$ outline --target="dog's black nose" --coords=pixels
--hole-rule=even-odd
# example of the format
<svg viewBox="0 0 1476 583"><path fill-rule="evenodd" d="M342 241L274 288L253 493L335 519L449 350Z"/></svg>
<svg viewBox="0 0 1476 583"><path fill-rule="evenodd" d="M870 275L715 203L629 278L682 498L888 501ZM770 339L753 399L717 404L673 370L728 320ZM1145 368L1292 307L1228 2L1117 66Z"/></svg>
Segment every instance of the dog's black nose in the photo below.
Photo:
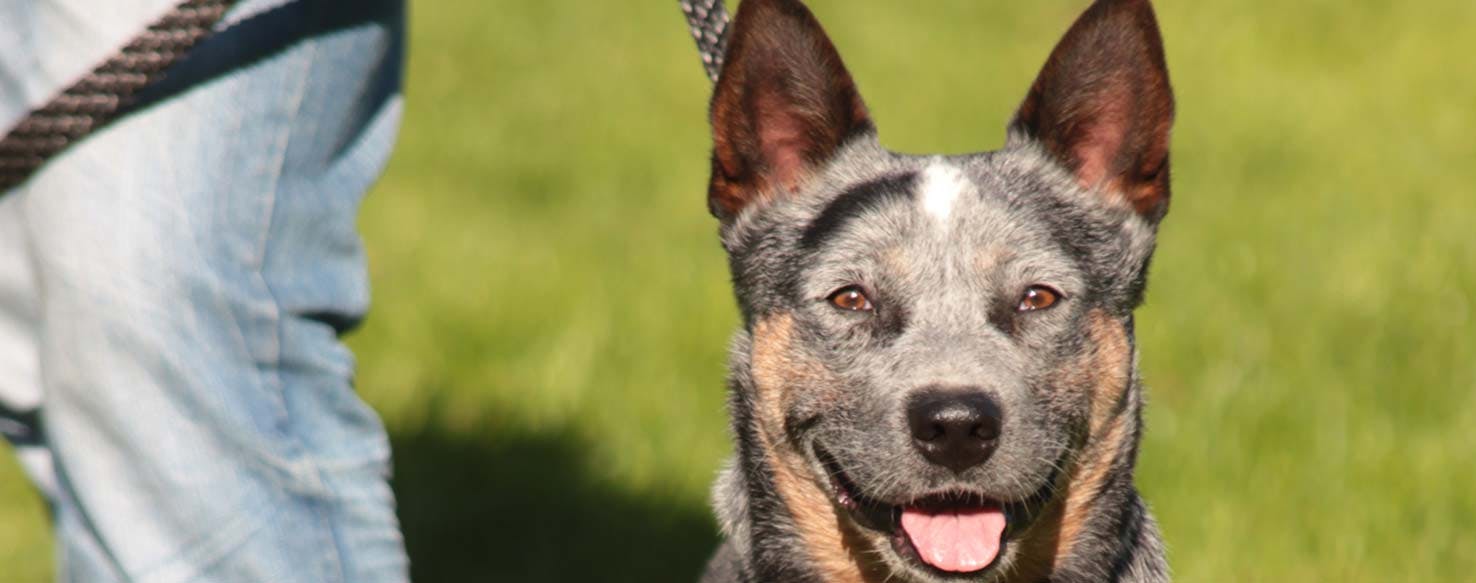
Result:
<svg viewBox="0 0 1476 583"><path fill-rule="evenodd" d="M962 390L927 390L912 398L907 407L907 417L914 444L929 462L961 472L985 462L996 449L1002 428L1002 414L996 403L982 392Z"/></svg>

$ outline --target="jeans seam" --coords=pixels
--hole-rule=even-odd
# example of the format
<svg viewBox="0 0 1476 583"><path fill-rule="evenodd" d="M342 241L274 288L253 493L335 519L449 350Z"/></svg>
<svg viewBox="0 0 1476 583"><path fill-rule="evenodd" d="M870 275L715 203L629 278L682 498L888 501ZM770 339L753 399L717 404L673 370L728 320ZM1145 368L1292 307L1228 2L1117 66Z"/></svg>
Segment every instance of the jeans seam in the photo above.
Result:
<svg viewBox="0 0 1476 583"><path fill-rule="evenodd" d="M318 470L316 461L307 456L307 448L301 447L287 399L285 386L282 380L281 371L285 329L281 304L265 273L265 264L271 240L271 232L275 222L275 213L278 199L281 195L281 184L292 142L293 123L300 117L316 61L318 44L310 40L304 48L307 54L296 92L292 97L292 108L288 121L277 140L279 146L273 172L269 177L268 198L265 224L255 249L256 256L252 258L253 277L270 298L273 335L267 362L266 380L282 401L289 440L307 457L308 466L313 473L313 479L321 484L323 475ZM332 531L333 526L322 505L323 501L319 497L306 496L300 492L292 492L288 494L293 496L318 518L319 533L326 533L326 539L322 543L325 549L323 559L324 576L330 577L333 583L342 583L345 578L342 559L339 555Z"/></svg>

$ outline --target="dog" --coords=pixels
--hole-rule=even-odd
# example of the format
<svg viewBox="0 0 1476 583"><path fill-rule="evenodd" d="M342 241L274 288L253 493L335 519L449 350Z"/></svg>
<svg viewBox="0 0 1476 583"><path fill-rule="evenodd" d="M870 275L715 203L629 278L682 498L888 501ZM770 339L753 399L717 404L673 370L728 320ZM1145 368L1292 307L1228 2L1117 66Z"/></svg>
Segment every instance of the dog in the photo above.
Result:
<svg viewBox="0 0 1476 583"><path fill-rule="evenodd" d="M1161 582L1170 577L1158 529L1133 483L1143 401L1136 360L1132 313L1142 300L1156 233L1170 199L1169 144L1175 108L1156 17L1148 0L1098 0L1073 24L1050 55L1013 118L1002 150L968 155L905 155L885 150L852 78L813 14L799 0L744 0L735 16L727 56L710 105L713 140L708 206L719 222L744 326L732 342L729 404L736 453L721 472L712 497L725 538L703 575L703 582Z"/></svg>

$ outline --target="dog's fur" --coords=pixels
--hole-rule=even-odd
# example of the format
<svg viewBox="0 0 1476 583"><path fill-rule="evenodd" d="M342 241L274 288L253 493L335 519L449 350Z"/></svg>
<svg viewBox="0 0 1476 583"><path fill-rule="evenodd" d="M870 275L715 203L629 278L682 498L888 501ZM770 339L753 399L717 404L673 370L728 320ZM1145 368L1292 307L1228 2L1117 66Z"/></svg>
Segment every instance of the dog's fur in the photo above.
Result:
<svg viewBox="0 0 1476 583"><path fill-rule="evenodd" d="M1143 294L1155 234L1169 201L1168 149L1173 103L1156 19L1147 0L1097 0L1067 32L1024 99L1002 150L962 156L906 156L883 149L854 83L813 15L797 0L743 0L735 20L728 56L710 107L714 136L709 206L719 221L745 326L732 343L730 404L737 451L713 491L726 538L704 582L1165 581L1169 578L1157 529L1133 483L1143 397L1137 374L1132 315ZM985 570L967 575L947 574L920 563L897 542L896 508L937 492L960 493L999 505L1009 520L999 555ZM1002 430L987 462L954 471L923 459L908 436L907 402L937 388L987 396L1001 411ZM1033 286L1045 286L1061 298L1048 309L1022 311L1019 298ZM845 289L860 290L870 301L869 310L841 310L830 300ZM838 489L849 488L883 514L875 519L838 499Z"/></svg>

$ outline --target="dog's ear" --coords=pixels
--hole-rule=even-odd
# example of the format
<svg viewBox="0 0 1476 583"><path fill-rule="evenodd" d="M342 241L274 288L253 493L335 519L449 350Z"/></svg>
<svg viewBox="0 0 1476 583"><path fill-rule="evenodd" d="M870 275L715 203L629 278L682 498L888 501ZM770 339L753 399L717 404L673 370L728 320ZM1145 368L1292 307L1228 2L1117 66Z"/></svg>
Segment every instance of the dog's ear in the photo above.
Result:
<svg viewBox="0 0 1476 583"><path fill-rule="evenodd" d="M1140 214L1155 224L1166 213L1169 199L1169 144L1174 107L1161 38L1154 12L1148 0L1097 0L1073 25L1049 57L1010 126L1011 140L1033 139L1075 176L1081 186L1106 193L1131 205Z"/></svg>
<svg viewBox="0 0 1476 583"><path fill-rule="evenodd" d="M798 190L826 160L853 136L874 130L864 104L836 49L810 11L797 0L743 0L736 15L723 68L710 106L714 140L709 197L710 211L725 222L759 199Z"/></svg>

